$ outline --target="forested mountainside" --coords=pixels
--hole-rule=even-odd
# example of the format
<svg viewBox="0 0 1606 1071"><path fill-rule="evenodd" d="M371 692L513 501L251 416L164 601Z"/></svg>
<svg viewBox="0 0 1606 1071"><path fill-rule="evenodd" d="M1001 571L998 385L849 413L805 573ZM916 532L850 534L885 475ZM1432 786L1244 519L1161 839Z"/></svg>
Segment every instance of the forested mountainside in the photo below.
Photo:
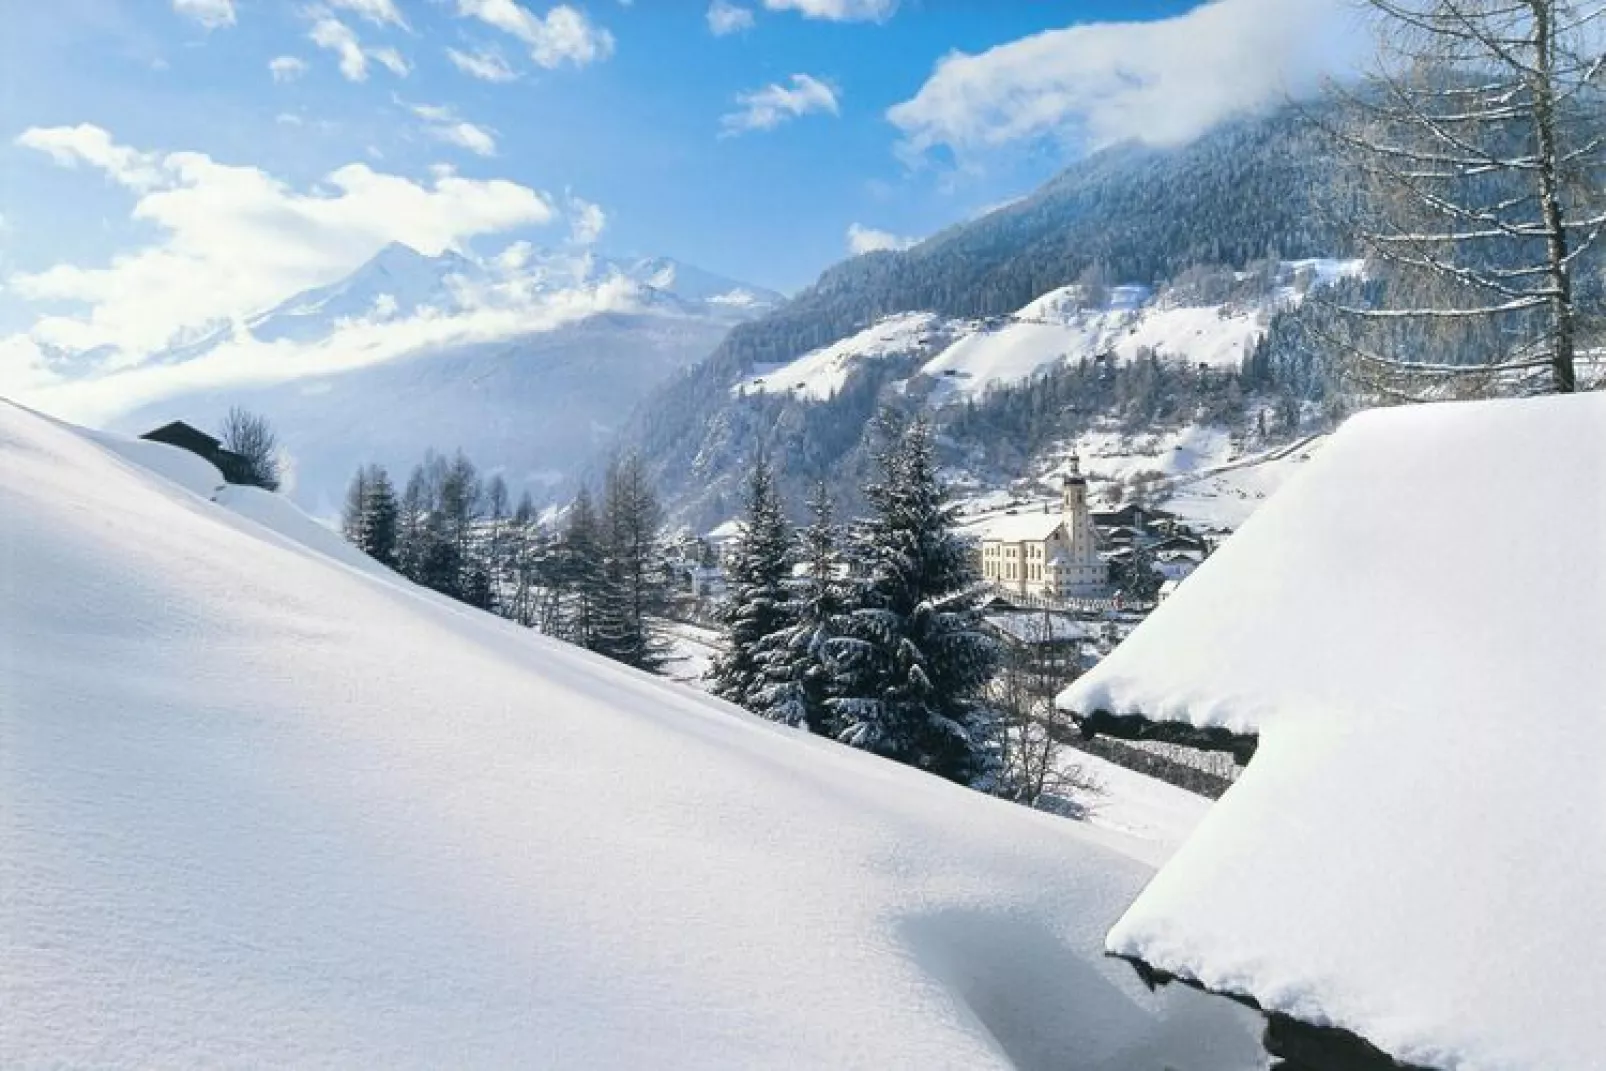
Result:
<svg viewBox="0 0 1606 1071"><path fill-rule="evenodd" d="M1278 291L1288 284L1277 265L1351 253L1343 233L1344 195L1335 191L1317 134L1292 108L1226 125L1183 148L1166 150L1125 144L1091 155L1022 200L942 232L908 250L871 253L834 266L806 291L764 318L737 326L710 357L660 388L638 409L619 446L647 456L668 500L683 519L699 525L729 514L728 477L760 448L783 459L789 495L812 478L857 471L867 420L882 404L918 405L947 396L912 375L934 355L931 338L914 338L907 353L885 352L857 366L828 401L771 392L731 391L743 379L855 334L891 314L923 310L972 332L1032 314L1027 307L1048 292L1078 284L1081 304L1096 307L1110 290L1137 287L1145 304L1221 305L1223 317L1253 311L1270 325ZM1170 339L1169 358L1188 360L1186 340ZM973 410L993 403L974 393L964 401ZM1301 392L1307 400L1321 394L1306 382ZM1066 359L1099 356L1065 350Z"/></svg>

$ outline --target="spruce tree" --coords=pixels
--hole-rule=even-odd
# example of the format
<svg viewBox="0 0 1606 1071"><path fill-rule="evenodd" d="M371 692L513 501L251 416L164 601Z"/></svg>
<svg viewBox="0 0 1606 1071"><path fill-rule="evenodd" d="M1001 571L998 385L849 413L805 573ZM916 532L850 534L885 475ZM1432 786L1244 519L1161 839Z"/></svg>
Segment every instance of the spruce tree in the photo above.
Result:
<svg viewBox="0 0 1606 1071"><path fill-rule="evenodd" d="M747 484L743 528L730 557L727 580L727 596L718 613L725 647L712 662L708 675L712 694L753 710L763 711L766 687L763 644L788 626L790 557L788 528L769 463L761 454L754 465Z"/></svg>
<svg viewBox="0 0 1606 1071"><path fill-rule="evenodd" d="M603 582L600 588L593 649L627 665L656 672L666 660L665 644L652 627L651 616L664 611L668 595L668 579L658 544L663 514L640 457L632 453L610 466L606 479L601 524L603 559Z"/></svg>
<svg viewBox="0 0 1606 1071"><path fill-rule="evenodd" d="M880 478L864 490L873 515L853 528L848 547L853 570L845 611L838 616L822 653L832 670L834 695L826 705L841 722L838 738L846 743L963 783L986 788L996 769L997 720L981 697L1000 657L995 644L980 629L977 589L979 577L972 547L955 529L955 511L947 502L937 475L931 428L921 418L885 447L879 459Z"/></svg>
<svg viewBox="0 0 1606 1071"><path fill-rule="evenodd" d="M782 608L785 624L760 641L758 658L764 678L756 710L767 718L824 735L834 735L838 727L827 701L831 698L831 670L822 657L823 647L830 634L830 624L842 608L839 572L838 534L834 523L832 499L825 483L817 483L809 501L810 523L800 532L801 556L806 575L792 589L790 601Z"/></svg>
<svg viewBox="0 0 1606 1071"><path fill-rule="evenodd" d="M570 642L590 650L599 650L600 605L605 597L607 578L600 526L589 490L582 488L568 512L556 558L553 581L556 590L562 593L559 615L559 635Z"/></svg>
<svg viewBox="0 0 1606 1071"><path fill-rule="evenodd" d="M382 465L369 465L364 482L360 548L377 561L388 566L395 567L398 536L398 518L399 508L394 490L387 472Z"/></svg>
<svg viewBox="0 0 1606 1071"><path fill-rule="evenodd" d="M347 542L360 548L363 540L364 515L368 496L368 468L359 466L348 487L342 512L341 525L342 534Z"/></svg>
<svg viewBox="0 0 1606 1071"><path fill-rule="evenodd" d="M399 513L397 546L396 551L397 565L402 574L415 582L422 582L423 562L427 554L427 520L432 507L424 465L417 465L411 472L403 494Z"/></svg>
<svg viewBox="0 0 1606 1071"><path fill-rule="evenodd" d="M376 464L359 468L349 485L342 515L342 532L346 539L364 553L387 566L396 566L399 509L394 490L384 468Z"/></svg>

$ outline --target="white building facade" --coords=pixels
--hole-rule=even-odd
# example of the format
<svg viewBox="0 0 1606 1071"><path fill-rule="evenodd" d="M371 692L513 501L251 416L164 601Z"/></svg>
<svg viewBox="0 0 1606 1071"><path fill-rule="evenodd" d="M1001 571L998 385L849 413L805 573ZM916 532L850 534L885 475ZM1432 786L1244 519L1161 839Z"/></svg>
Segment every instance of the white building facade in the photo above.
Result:
<svg viewBox="0 0 1606 1071"><path fill-rule="evenodd" d="M1049 598L1087 597L1104 593L1108 585L1107 567L1098 555L1097 534L1088 505L1086 479L1080 473L1078 460L1072 457L1064 481L1059 513L1017 514L997 518L978 526L982 574L987 581L1009 592Z"/></svg>

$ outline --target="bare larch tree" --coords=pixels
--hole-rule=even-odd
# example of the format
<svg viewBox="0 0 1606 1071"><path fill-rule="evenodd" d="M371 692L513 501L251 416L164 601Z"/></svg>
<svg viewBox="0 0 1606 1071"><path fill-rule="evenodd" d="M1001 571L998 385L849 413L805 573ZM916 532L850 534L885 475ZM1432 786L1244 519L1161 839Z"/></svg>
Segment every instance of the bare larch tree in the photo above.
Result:
<svg viewBox="0 0 1606 1071"><path fill-rule="evenodd" d="M1335 89L1343 118L1330 127L1342 146L1346 173L1359 183L1361 243L1380 271L1380 301L1344 305L1346 368L1361 386L1401 400L1494 393L1569 392L1577 389L1577 365L1599 288L1597 279L1580 277L1590 258L1606 220L1601 187L1606 175L1605 0L1356 0L1374 18L1379 36L1378 63L1360 84Z"/></svg>

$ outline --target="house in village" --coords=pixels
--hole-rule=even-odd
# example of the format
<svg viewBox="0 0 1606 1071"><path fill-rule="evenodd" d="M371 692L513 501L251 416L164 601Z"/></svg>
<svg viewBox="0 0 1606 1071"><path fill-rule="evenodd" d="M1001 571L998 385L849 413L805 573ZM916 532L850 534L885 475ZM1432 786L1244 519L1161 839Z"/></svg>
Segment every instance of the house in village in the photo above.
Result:
<svg viewBox="0 0 1606 1071"><path fill-rule="evenodd" d="M1027 652L1049 664L1063 667L1065 680L1073 677L1098 659L1092 648L1094 637L1087 626L1066 614L1045 610L1021 610L1005 605L985 606L981 625L1006 651Z"/></svg>
<svg viewBox="0 0 1606 1071"><path fill-rule="evenodd" d="M141 439L178 447L196 455L213 464L220 472L226 482L237 484L249 484L253 482L250 465L246 457L222 447L221 441L183 421L173 421L140 435Z"/></svg>
<svg viewBox="0 0 1606 1071"><path fill-rule="evenodd" d="M1009 514L983 522L972 529L979 538L980 567L985 580L1006 592L1055 599L1103 594L1108 582L1107 567L1099 555L1098 536L1087 502L1087 483L1074 456L1064 476L1059 512Z"/></svg>
<svg viewBox="0 0 1606 1071"><path fill-rule="evenodd" d="M1186 984L1264 1011L1267 1047L1288 1071L1398 1071L1409 1068L1491 1068L1570 1071L1601 1067L1606 1046L1606 811L1600 789L1606 734L1606 550L1586 539L1564 554L1529 554L1529 518L1542 514L1558 531L1596 533L1606 518L1606 393L1511 401L1442 404L1373 411L1353 418L1317 457L1104 660L1058 697L1088 733L1234 751L1249 768L1109 932L1106 947L1152 984Z"/></svg>

